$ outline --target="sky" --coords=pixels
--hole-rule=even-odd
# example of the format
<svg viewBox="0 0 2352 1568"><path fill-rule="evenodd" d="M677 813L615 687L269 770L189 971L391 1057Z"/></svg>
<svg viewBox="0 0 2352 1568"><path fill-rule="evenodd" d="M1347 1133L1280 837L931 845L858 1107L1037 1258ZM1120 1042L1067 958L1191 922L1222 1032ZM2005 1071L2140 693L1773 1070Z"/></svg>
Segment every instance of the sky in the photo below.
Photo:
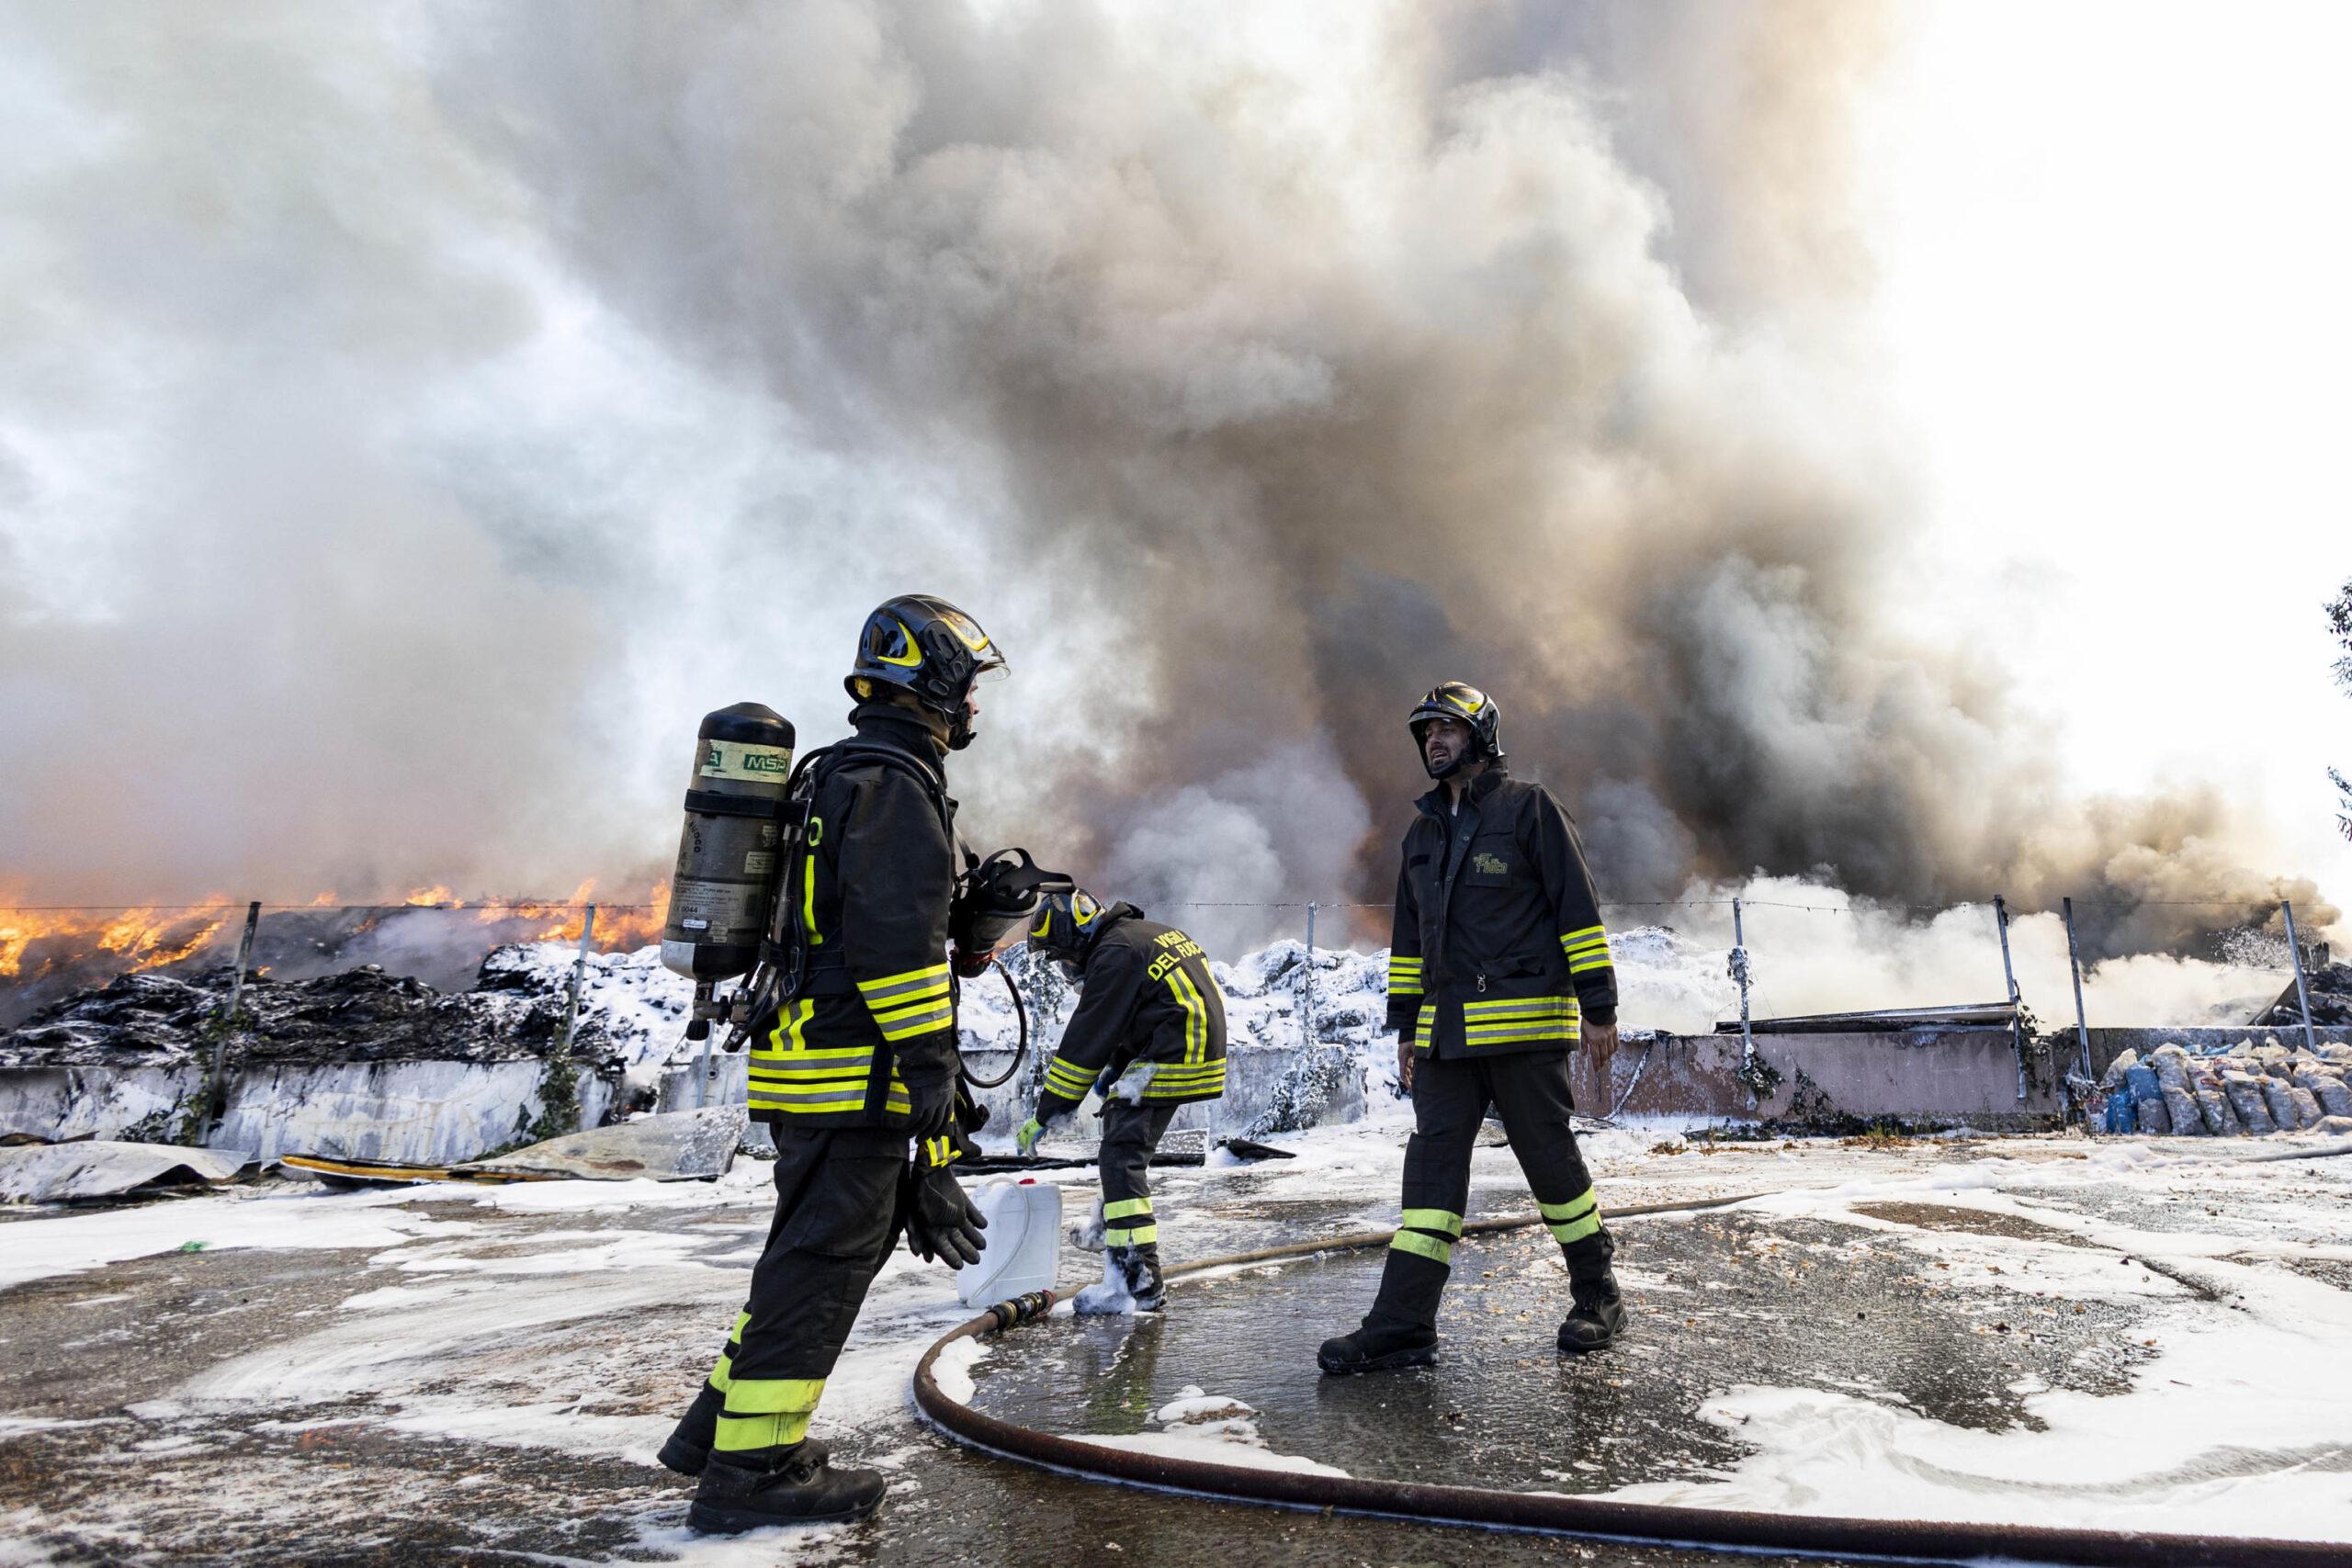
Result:
<svg viewBox="0 0 2352 1568"><path fill-rule="evenodd" d="M2352 423L2352 208L2332 196L2352 121L2338 67L2352 41L2352 17L2337 6L2028 6L1997 3L1917 7L1878 112L1880 304L1893 387L1916 444L1924 507L1917 607L1943 631L1996 646L2047 719L2069 774L2086 790L2132 791L2155 780L2209 780L2258 809L2279 855L2335 889L2352 886L2352 848L2335 831L2327 768L2352 755L2352 700L2335 688L2320 606L2352 572L2352 520L2341 434Z"/></svg>
<svg viewBox="0 0 2352 1568"><path fill-rule="evenodd" d="M1147 901L1379 895L1412 767L1399 706L1437 676L1491 671L1522 763L1570 795L1609 888L1627 897L1810 874L1882 900L2227 892L2248 909L2282 876L2340 901L2352 881L2324 766L2352 766L2352 699L2335 690L2319 605L2352 571L2341 476L2346 217L2332 191L2349 113L2330 75L2352 23L2331 7L1940 5L1260 6L1210 31L1187 6L827 0L786 6L0 6L0 897L61 902L186 897L639 888L662 874L695 717L750 696L836 733L842 645L865 604L914 585L965 602L1013 652L985 742L956 765L976 830L1028 841ZM2110 934L2113 951L2159 950L2193 933L2156 921Z"/></svg>

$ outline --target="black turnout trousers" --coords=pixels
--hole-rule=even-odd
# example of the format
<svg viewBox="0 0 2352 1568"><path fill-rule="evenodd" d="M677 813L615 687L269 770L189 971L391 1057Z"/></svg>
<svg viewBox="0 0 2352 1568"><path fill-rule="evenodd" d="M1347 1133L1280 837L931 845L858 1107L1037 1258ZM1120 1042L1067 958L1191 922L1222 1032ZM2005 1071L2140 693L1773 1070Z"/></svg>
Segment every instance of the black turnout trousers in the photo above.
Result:
<svg viewBox="0 0 2352 1568"><path fill-rule="evenodd" d="M1592 1184L1571 1125L1573 1105L1565 1051L1468 1057L1424 1056L1414 1062L1412 1091L1416 1124L1405 1157L1401 1224L1387 1256L1382 1283L1367 1323L1430 1328L1450 1271L1452 1248L1463 1230L1476 1138L1490 1106L1499 1111L1509 1140L1550 1230L1562 1246L1572 1280L1592 1279L1607 1272L1613 1246L1601 1224Z"/></svg>
<svg viewBox="0 0 2352 1568"><path fill-rule="evenodd" d="M683 1422L680 1434L736 1462L754 1462L801 1440L869 1286L891 1250L896 1187L908 1156L904 1129L875 1128L775 1125L776 1207L763 1254L753 1268L747 1303L695 1410ZM707 1435L697 1429L706 1419L713 1423Z"/></svg>
<svg viewBox="0 0 2352 1568"><path fill-rule="evenodd" d="M1106 1247L1156 1247L1157 1226L1152 1208L1148 1175L1148 1160L1179 1108L1166 1103L1140 1105L1116 1100L1106 1102L1100 1112L1102 1131L1099 1157L1103 1207Z"/></svg>

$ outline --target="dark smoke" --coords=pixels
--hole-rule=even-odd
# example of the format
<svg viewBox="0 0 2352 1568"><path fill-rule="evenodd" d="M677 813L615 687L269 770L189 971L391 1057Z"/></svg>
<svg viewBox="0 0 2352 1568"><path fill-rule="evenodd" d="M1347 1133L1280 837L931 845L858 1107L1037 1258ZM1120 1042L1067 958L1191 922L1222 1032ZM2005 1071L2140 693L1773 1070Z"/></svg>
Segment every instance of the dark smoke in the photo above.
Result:
<svg viewBox="0 0 2352 1568"><path fill-rule="evenodd" d="M1400 716L1438 679L1468 678L1498 695L1517 765L1569 795L1609 895L1646 899L1748 873L1817 874L1881 901L2095 899L2101 951L2163 945L2242 919L2278 890L2229 852L2235 829L2211 799L2065 800L1994 671L1909 633L1916 613L1882 596L1914 516L1902 455L1871 408L1869 247L1854 216L1852 104L1894 41L1889 16L1867 6L1506 6L1118 10L1080 4L563 4L377 12L294 6L17 9L0 28L15 83L0 140L9 206L40 238L0 259L0 493L9 499L0 628L0 825L25 892L76 898L570 886L582 874L658 875L694 719L749 695L793 713L809 741L839 733L838 672L863 609L909 587L958 599L1012 649L1015 671L956 779L977 840L1015 839L1143 904L1385 897L1405 802L1422 786ZM2160 905L2220 890L2242 909Z"/></svg>

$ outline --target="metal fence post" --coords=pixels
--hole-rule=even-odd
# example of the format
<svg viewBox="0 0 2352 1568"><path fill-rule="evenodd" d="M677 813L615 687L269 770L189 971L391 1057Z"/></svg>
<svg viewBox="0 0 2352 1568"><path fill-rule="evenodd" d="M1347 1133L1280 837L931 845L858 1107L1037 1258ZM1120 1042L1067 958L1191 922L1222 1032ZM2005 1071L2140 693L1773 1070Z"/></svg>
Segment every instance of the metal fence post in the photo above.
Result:
<svg viewBox="0 0 2352 1568"><path fill-rule="evenodd" d="M2071 976L2075 1007L2082 1076L2086 1079L2091 1077L2091 1049L2087 1032L2081 969L2071 897L2062 897L2062 908L2067 938Z"/></svg>
<svg viewBox="0 0 2352 1568"><path fill-rule="evenodd" d="M582 931L571 979L569 1000L562 1048L568 1052L573 1041L580 1010L585 964L593 939L598 906L592 903L586 906Z"/></svg>
<svg viewBox="0 0 2352 1568"><path fill-rule="evenodd" d="M2017 1059L2018 1084L2017 1098L2021 1102L2028 1098L2024 1032L2020 1008L2021 995L2015 979L2008 933L2009 919L2004 897L1996 895L1994 903L2008 999L2013 1010L2012 1024L2013 1050Z"/></svg>
<svg viewBox="0 0 2352 1568"><path fill-rule="evenodd" d="M1301 1008L1303 1045L1311 1050L1316 1043L1312 1014L1314 992L1314 965L1316 948L1316 919L1318 906L1310 900L1306 906L1307 912L1305 977Z"/></svg>
<svg viewBox="0 0 2352 1568"><path fill-rule="evenodd" d="M2315 1040L2302 963L2290 901L2282 900L2280 904L2293 969L2305 1045L2307 1049L2315 1051Z"/></svg>
<svg viewBox="0 0 2352 1568"><path fill-rule="evenodd" d="M1731 972L1738 987L1743 1057L1742 1075L1748 1087L1751 1109L1758 1102L1754 1082L1755 1055L1752 1035L1750 1006L1750 964L1744 940L1743 901L1736 897L1732 901L1735 933L1735 945L1730 957Z"/></svg>
<svg viewBox="0 0 2352 1568"><path fill-rule="evenodd" d="M261 907L259 901L250 901L239 942L232 987L227 1006L216 1030L205 1099L200 1115L191 1131L193 1144L201 1147L226 1111L228 1041L236 1025L236 1020L255 943Z"/></svg>

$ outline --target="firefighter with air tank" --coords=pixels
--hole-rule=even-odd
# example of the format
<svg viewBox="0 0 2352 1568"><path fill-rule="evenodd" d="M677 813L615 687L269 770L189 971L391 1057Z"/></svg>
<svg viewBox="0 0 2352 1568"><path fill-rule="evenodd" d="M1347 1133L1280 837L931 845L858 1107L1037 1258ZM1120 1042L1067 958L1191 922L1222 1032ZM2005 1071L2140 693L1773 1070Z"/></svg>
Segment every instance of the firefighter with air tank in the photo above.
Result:
<svg viewBox="0 0 2352 1568"><path fill-rule="evenodd" d="M1082 1314L1161 1311L1165 1295L1157 1244L1158 1227L1148 1176L1148 1160L1182 1104L1221 1098L1226 1081L1227 1027L1221 994L1201 944L1175 928L1150 920L1131 903L1102 905L1081 889L1044 897L1027 937L1032 951L1057 963L1083 990L1049 1066L1035 1112L1015 1133L1017 1152L1031 1155L1048 1123L1077 1111L1091 1089L1102 1095L1100 1158L1105 1280L1080 1292L1073 1308Z"/></svg>
<svg viewBox="0 0 2352 1568"><path fill-rule="evenodd" d="M1402 846L1389 972L1387 1025L1398 1033L1398 1072L1413 1100L1416 1125L1406 1152L1401 1217L1373 1306L1355 1331L1323 1342L1317 1361L1326 1373L1341 1374L1425 1365L1437 1357L1436 1313L1464 1219L1476 1136L1490 1106L1498 1111L1544 1218L1565 1254L1572 1303L1555 1340L1564 1354L1600 1350L1623 1333L1626 1314L1610 1262L1614 1250L1572 1129L1567 1054L1580 1043L1599 1070L1616 1046L1616 991L1609 947L1578 838L1566 811L1544 786L1511 778L1505 766L1495 701L1469 685L1451 681L1428 693L1408 720L1434 787L1420 798Z"/></svg>
<svg viewBox="0 0 2352 1568"><path fill-rule="evenodd" d="M918 1255L954 1265L978 1259L984 1223L946 1168L983 1119L961 1095L951 967L976 974L989 953L951 947L951 911L963 865L942 770L948 756L972 740L977 682L1007 668L997 648L971 617L940 599L910 594L888 601L867 617L849 678L854 738L804 761L794 775L792 829L778 835L779 808L738 858L751 881L775 869L760 856L785 857L769 953L790 977L755 1022L749 1060L749 1109L775 1136L776 1209L742 1312L708 1380L661 1451L662 1463L701 1480L688 1518L696 1530L730 1534L770 1524L857 1518L874 1510L886 1490L880 1473L830 1465L824 1445L807 1436L812 1415L868 1288L902 1229ZM681 854L681 894L698 830L741 825L740 808L706 788L689 794L689 839ZM672 908L678 947L691 949L695 920L718 920L726 877L697 881L700 915ZM783 721L751 705L711 719L739 724L746 712Z"/></svg>

